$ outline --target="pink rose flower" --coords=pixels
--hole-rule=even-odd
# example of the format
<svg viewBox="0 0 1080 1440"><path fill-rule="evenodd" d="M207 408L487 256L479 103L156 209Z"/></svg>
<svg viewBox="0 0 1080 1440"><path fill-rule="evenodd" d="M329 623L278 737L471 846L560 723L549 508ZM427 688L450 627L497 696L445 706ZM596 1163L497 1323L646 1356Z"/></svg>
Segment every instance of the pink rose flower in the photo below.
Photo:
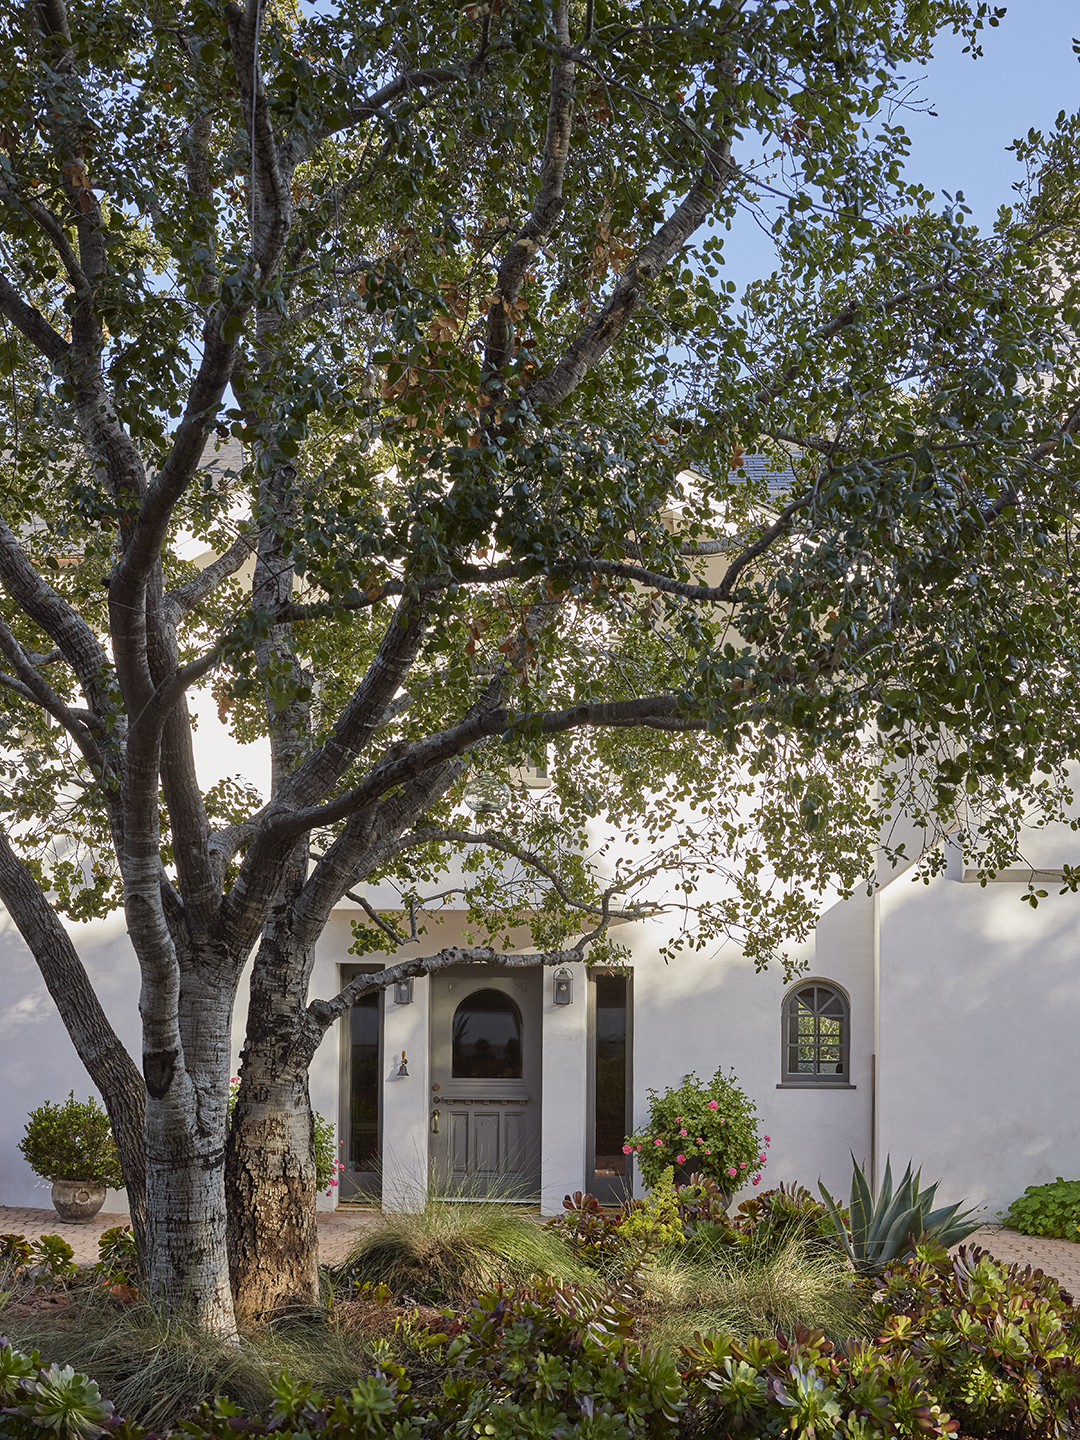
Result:
<svg viewBox="0 0 1080 1440"><path fill-rule="evenodd" d="M764 1141L766 1146L769 1146L771 1142L771 1137L765 1134Z"/></svg>
<svg viewBox="0 0 1080 1440"><path fill-rule="evenodd" d="M663 1140L658 1138L653 1142L656 1147L663 1147Z"/></svg>
<svg viewBox="0 0 1080 1440"><path fill-rule="evenodd" d="M711 1149L707 1148L704 1149L704 1154L707 1155L711 1155Z"/></svg>
<svg viewBox="0 0 1080 1440"><path fill-rule="evenodd" d="M681 1137L686 1137L688 1134L687 1130L684 1128L679 1131Z"/></svg>
<svg viewBox="0 0 1080 1440"><path fill-rule="evenodd" d="M682 1124L682 1117L678 1115L675 1119L675 1124Z"/></svg>
<svg viewBox="0 0 1080 1440"><path fill-rule="evenodd" d="M708 1103L708 1108L714 1111L718 1109L718 1102L715 1100L710 1100Z"/></svg>
<svg viewBox="0 0 1080 1440"><path fill-rule="evenodd" d="M756 1187L760 1182L761 1178L760 1174L754 1176L752 1184Z"/></svg>
<svg viewBox="0 0 1080 1440"><path fill-rule="evenodd" d="M761 1153L758 1158L760 1164L765 1164L767 1159L765 1154Z"/></svg>
<svg viewBox="0 0 1080 1440"><path fill-rule="evenodd" d="M696 1139L696 1143L700 1144L704 1144L704 1137L698 1136Z"/></svg>
<svg viewBox="0 0 1080 1440"><path fill-rule="evenodd" d="M747 1168L747 1162L739 1162L739 1168L743 1169Z"/></svg>
<svg viewBox="0 0 1080 1440"><path fill-rule="evenodd" d="M729 1167L727 1172L730 1176L734 1176L738 1173L734 1167Z"/></svg>
<svg viewBox="0 0 1080 1440"><path fill-rule="evenodd" d="M624 1144L622 1148L622 1153L628 1155L633 1153L633 1147L628 1144Z"/></svg>
<svg viewBox="0 0 1080 1440"><path fill-rule="evenodd" d="M685 1156L681 1154L676 1156L676 1162L681 1165L681 1164L685 1163Z"/></svg>

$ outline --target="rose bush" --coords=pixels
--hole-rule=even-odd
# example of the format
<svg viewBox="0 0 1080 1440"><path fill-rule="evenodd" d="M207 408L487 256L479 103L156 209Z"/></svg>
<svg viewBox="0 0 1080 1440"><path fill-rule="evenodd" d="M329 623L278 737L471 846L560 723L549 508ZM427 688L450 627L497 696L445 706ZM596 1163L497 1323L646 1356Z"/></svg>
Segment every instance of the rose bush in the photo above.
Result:
<svg viewBox="0 0 1080 1440"><path fill-rule="evenodd" d="M645 1184L654 1187L668 1166L687 1166L715 1181L725 1191L736 1191L748 1180L759 1185L771 1137L759 1135L756 1107L737 1083L733 1072L726 1077L720 1068L710 1081L703 1082L692 1072L681 1086L661 1093L649 1089L650 1121L627 1138L622 1151L634 1156Z"/></svg>

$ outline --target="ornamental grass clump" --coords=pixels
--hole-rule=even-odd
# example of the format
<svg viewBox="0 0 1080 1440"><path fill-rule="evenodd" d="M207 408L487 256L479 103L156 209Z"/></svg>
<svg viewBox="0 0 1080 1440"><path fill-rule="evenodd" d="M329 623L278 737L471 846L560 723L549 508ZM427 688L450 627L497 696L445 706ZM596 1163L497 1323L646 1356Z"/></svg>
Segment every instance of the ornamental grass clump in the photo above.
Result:
<svg viewBox="0 0 1080 1440"><path fill-rule="evenodd" d="M795 1234L776 1245L688 1246L677 1252L669 1251L647 1263L639 1277L642 1341L650 1346L673 1350L691 1343L696 1333L720 1329L742 1343L757 1335L792 1334L799 1330L821 1329L834 1342L866 1334L865 1299L839 1251L808 1248Z"/></svg>
<svg viewBox="0 0 1080 1440"><path fill-rule="evenodd" d="M375 1224L365 1228L337 1276L337 1286L361 1286L368 1282L386 1285L393 1295L436 1305L464 1302L495 1285L522 1283L534 1275L550 1276L560 1281L578 1282L588 1280L588 1271L557 1232L540 1225L518 1207L495 1202L431 1201L418 1213L384 1212Z"/></svg>
<svg viewBox="0 0 1080 1440"><path fill-rule="evenodd" d="M634 1156L644 1182L652 1189L668 1166L690 1169L716 1182L723 1191L733 1192L749 1180L759 1185L771 1137L759 1135L756 1107L735 1081L734 1072L726 1077L720 1068L710 1080L702 1083L694 1073L688 1075L681 1086L662 1092L648 1090L650 1114L648 1123L628 1137L622 1151Z"/></svg>

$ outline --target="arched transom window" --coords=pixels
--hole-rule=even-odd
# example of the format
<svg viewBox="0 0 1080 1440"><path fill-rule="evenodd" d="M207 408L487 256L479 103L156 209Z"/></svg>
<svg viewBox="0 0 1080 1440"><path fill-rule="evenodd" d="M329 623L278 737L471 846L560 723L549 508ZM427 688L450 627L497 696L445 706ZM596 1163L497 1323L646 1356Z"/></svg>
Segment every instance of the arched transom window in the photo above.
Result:
<svg viewBox="0 0 1080 1440"><path fill-rule="evenodd" d="M783 1009L783 1078L784 1082L825 1083L848 1083L849 1007L846 995L837 986L815 981L799 985L786 996Z"/></svg>
<svg viewBox="0 0 1080 1440"><path fill-rule="evenodd" d="M455 1011L452 1036L452 1074L454 1078L505 1079L522 1077L522 1017L518 1006L507 994L492 988L477 990L462 1000Z"/></svg>

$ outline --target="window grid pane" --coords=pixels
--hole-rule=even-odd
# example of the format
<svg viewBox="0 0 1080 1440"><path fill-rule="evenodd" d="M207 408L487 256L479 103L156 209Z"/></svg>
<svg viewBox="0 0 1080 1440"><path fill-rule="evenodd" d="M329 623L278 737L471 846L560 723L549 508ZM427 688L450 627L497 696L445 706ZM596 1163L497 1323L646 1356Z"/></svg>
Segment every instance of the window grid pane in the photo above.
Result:
<svg viewBox="0 0 1080 1440"><path fill-rule="evenodd" d="M843 996L831 987L811 984L802 987L789 996L786 1005L786 1070L788 1074L801 1076L843 1077L845 1069L844 1053L846 1046L847 1007Z"/></svg>

